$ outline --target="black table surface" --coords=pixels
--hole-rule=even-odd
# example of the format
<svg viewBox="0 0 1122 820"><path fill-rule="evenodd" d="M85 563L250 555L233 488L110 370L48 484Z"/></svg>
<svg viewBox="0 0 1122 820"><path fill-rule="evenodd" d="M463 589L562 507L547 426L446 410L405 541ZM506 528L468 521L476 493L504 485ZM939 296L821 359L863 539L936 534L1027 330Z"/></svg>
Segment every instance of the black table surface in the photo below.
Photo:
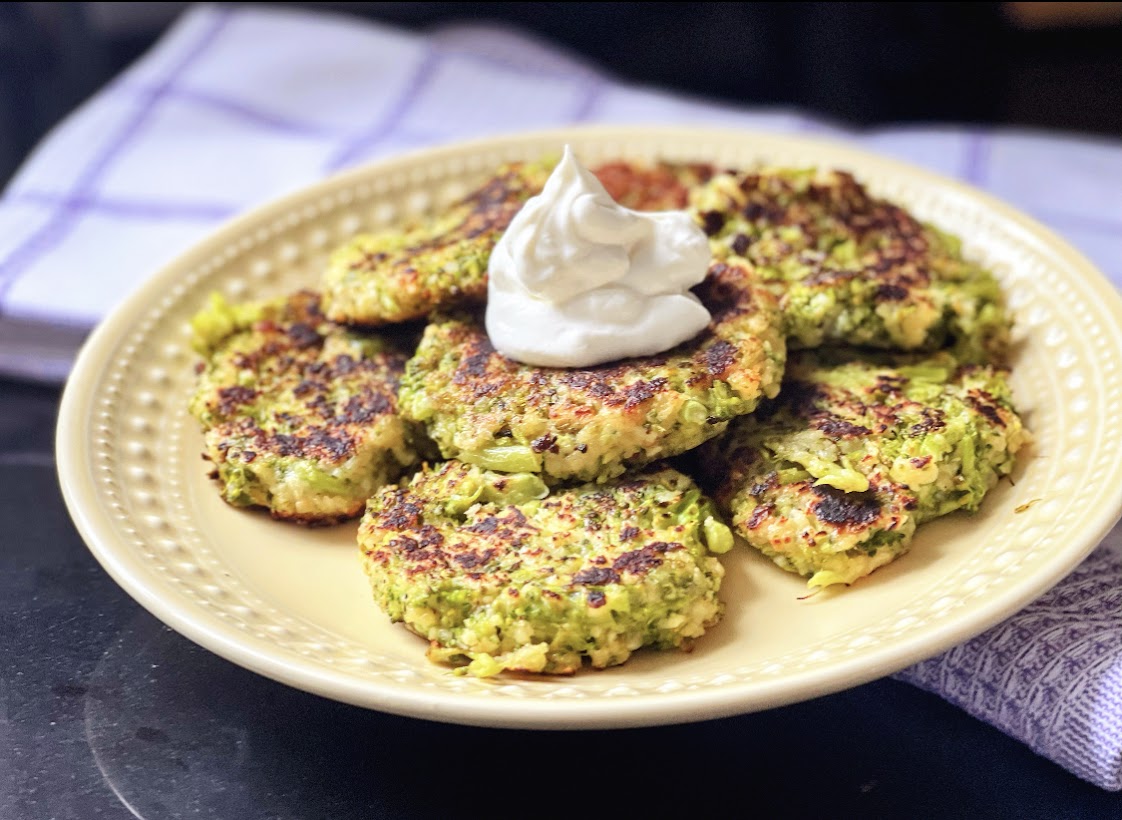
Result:
<svg viewBox="0 0 1122 820"><path fill-rule="evenodd" d="M59 389L0 381L0 608L0 818L332 818L495 816L699 817L719 811L736 817L1037 818L1122 818L1122 796L1086 784L1023 745L932 695L890 679L772 711L694 724L636 730L537 732L447 726L359 709L288 688L220 659L163 626L126 595L96 563L71 524L57 485L52 448Z"/></svg>

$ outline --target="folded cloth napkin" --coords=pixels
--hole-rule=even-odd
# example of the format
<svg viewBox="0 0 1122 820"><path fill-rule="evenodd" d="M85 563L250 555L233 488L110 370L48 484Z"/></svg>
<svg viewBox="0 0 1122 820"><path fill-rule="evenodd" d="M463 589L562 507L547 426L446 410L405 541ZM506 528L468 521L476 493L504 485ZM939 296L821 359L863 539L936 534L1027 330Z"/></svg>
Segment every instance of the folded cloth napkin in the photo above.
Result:
<svg viewBox="0 0 1122 820"><path fill-rule="evenodd" d="M524 35L490 26L445 27L421 36L382 26L304 11L194 6L175 24L154 49L56 128L13 179L0 202L0 373L62 381L84 332L150 273L239 211L366 160L415 148L492 134L578 123L682 123L826 134L972 182L1043 220L1090 256L1117 284L1122 285L1122 145L1068 135L955 128L900 128L854 132L789 111L734 108L617 83L572 56ZM1122 601L1117 590L1122 540L1117 531L1076 574L1017 617L955 650L905 671L900 677L945 696L1092 782L1113 790L1122 787Z"/></svg>
<svg viewBox="0 0 1122 820"><path fill-rule="evenodd" d="M1122 540L1122 527L1116 527L1100 547L1061 583L1013 617L972 640L905 670L895 676L940 696L1025 743L1082 778L1110 790L1122 790Z"/></svg>

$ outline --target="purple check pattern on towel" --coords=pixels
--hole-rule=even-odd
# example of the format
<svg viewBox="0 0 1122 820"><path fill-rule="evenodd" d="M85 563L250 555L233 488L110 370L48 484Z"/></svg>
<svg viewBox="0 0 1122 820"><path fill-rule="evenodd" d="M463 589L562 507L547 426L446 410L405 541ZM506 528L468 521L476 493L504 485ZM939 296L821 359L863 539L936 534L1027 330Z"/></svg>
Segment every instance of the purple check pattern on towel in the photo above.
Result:
<svg viewBox="0 0 1122 820"><path fill-rule="evenodd" d="M972 183L1034 215L1088 255L1119 287L1122 282L1122 144L1067 135L958 128L892 128L857 133L787 110L738 108L621 84L550 45L495 27L446 27L423 36L308 11L197 6L184 15L153 50L55 129L22 168L0 199L0 373L62 381L83 333L158 268L235 214L358 163L431 145L516 131L583 123L665 123L811 133L851 142ZM941 695L1101 787L1122 789L1122 606L1117 580L1122 576L1122 545L1117 531L1073 576L1016 617L956 649L905 671L898 677Z"/></svg>
<svg viewBox="0 0 1122 820"><path fill-rule="evenodd" d="M1111 790L1122 789L1122 554L1122 530L1118 529L1064 581L1006 622L940 656L919 663L895 676L940 696L993 725L1085 779Z"/></svg>
<svg viewBox="0 0 1122 820"><path fill-rule="evenodd" d="M0 201L0 371L49 380L64 379L73 358L75 340L152 272L235 214L358 163L426 146L501 133L579 123L682 123L810 133L847 140L973 183L1024 209L1064 235L1122 285L1122 150L1115 143L1034 133L988 132L953 127L852 132L787 110L740 109L620 84L554 48L521 35L489 27L454 27L421 36L317 13L198 6L186 14L153 50L57 128L18 173Z"/></svg>

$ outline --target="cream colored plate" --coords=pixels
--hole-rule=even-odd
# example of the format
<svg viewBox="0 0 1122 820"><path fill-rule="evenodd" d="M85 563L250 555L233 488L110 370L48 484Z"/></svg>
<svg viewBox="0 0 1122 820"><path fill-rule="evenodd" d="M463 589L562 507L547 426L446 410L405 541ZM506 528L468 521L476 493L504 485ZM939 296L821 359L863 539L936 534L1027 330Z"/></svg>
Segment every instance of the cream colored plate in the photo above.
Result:
<svg viewBox="0 0 1122 820"><path fill-rule="evenodd" d="M975 190L899 163L836 145L786 136L664 128L571 130L504 138L413 154L339 176L238 219L160 272L104 322L85 347L64 395L58 434L58 461L63 490L72 515L94 554L122 587L166 624L227 659L287 684L346 702L405 715L481 725L560 728L632 726L686 721L758 710L843 689L887 674L963 641L1016 611L1067 573L1106 533L1122 509L1122 458L1116 420L1122 401L1122 300L1084 257L1037 223ZM556 152L568 141L586 164L617 157L705 160L740 166L759 161L844 168L922 217L963 237L967 253L994 267L1017 315L1014 392L1038 443L1010 482L1002 482L975 517L958 516L923 527L911 553L853 588L803 601L804 583L745 549L725 557L727 617L690 654L645 652L618 669L548 679L467 679L426 661L424 642L389 622L372 602L353 542L355 525L308 531L225 506L205 476L201 435L184 409L194 376L186 322L214 289L236 299L257 298L315 285L329 249L361 230L380 228L447 204L502 161Z"/></svg>

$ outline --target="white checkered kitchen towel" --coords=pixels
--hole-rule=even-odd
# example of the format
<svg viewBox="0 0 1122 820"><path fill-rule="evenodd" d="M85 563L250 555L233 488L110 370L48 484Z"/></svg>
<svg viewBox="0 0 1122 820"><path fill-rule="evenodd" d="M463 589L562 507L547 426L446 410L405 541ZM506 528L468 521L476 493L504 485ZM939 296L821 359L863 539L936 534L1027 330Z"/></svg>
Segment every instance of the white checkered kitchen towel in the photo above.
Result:
<svg viewBox="0 0 1122 820"><path fill-rule="evenodd" d="M0 373L62 381L82 335L146 276L240 211L352 165L417 147L500 133L577 123L667 122L823 133L971 182L1037 217L1077 246L1122 287L1122 144L1067 135L954 128L899 128L853 133L789 111L732 108L617 83L553 47L494 27L448 27L420 36L376 25L309 12L197 6L182 17L151 52L56 128L19 172L0 201ZM1116 790L1122 786L1122 532L1118 530L1064 583L1006 623L899 676L958 704L1093 783Z"/></svg>

